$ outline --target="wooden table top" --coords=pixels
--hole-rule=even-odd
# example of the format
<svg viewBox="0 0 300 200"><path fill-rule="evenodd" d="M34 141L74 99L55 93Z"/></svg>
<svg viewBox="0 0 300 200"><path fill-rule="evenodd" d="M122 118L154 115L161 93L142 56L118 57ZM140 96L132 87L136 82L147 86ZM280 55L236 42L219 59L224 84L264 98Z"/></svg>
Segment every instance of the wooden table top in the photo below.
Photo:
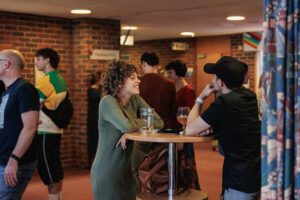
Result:
<svg viewBox="0 0 300 200"><path fill-rule="evenodd" d="M206 136L198 137L185 136L181 136L176 133L177 134L171 133L155 133L145 134L137 132L133 132L131 133L127 133L125 134L126 138L131 140L149 142L168 143L188 143L201 142L205 142L212 141L213 139L213 137Z"/></svg>

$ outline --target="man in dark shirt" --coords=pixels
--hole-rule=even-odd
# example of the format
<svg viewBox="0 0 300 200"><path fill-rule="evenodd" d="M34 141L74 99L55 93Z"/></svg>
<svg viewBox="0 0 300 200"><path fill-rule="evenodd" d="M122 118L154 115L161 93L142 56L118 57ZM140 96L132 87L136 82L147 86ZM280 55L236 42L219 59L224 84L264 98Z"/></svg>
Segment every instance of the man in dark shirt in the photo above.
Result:
<svg viewBox="0 0 300 200"><path fill-rule="evenodd" d="M140 96L148 103L150 107L154 109L162 119L164 122L164 128L174 129L178 127L178 123L176 117L175 107L176 91L175 86L173 82L162 75L158 73L158 69L157 66L159 62L159 59L155 53L151 52L145 52L141 58L141 68L144 75L141 77L140 90ZM164 144L144 142L134 142L133 159L132 165L133 175L135 176L138 188L141 192L141 189L138 174L138 168L144 159L144 156L152 150L162 147Z"/></svg>
<svg viewBox="0 0 300 200"><path fill-rule="evenodd" d="M21 78L21 72L24 67L24 58L22 54L15 50L4 50L0 52L0 78L8 88L3 93L0 102L0 199L4 200L21 199L26 187L33 175L37 161L36 149L34 139L37 129L40 104L38 94L33 85Z"/></svg>
<svg viewBox="0 0 300 200"><path fill-rule="evenodd" d="M172 129L178 128L178 123L176 117L175 105L176 95L175 83L162 75L158 73L158 69L157 67L159 60L156 54L152 52L145 52L141 58L141 68L144 75L141 77L140 90L140 96L148 103L150 107L154 108L155 110L164 121L164 128L174 128Z"/></svg>
<svg viewBox="0 0 300 200"><path fill-rule="evenodd" d="M242 86L245 76L245 68L243 63L229 56L224 56L216 63L209 63L204 66L204 71L210 74L214 74L213 84L207 85L197 99L189 115L186 130L187 135L195 135L211 127L218 127L218 133L219 141L224 151L223 178L224 200L250 200L259 198L260 184L261 179L260 172L260 163L261 159L260 154L260 125L258 117L257 99L255 93L243 87ZM210 95L213 91L217 91L221 94L200 117L199 113L199 109L202 105L204 99Z"/></svg>

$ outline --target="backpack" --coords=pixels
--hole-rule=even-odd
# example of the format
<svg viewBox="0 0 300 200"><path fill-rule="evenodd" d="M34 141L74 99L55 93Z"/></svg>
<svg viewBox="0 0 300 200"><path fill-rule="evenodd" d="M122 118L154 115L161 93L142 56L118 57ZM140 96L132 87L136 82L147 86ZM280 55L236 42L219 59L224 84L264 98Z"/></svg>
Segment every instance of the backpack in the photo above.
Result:
<svg viewBox="0 0 300 200"><path fill-rule="evenodd" d="M71 120L73 113L73 106L70 100L69 99L69 93L67 92L66 98L63 100L55 110L51 110L47 109L44 105L42 108L42 111L53 121L56 126L63 129L67 128L67 127Z"/></svg>

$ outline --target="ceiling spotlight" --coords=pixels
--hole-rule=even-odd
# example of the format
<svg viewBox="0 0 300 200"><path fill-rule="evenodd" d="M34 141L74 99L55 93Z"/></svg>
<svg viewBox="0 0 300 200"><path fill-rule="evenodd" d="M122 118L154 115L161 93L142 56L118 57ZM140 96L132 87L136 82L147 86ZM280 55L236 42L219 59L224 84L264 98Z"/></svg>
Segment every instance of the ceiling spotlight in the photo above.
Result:
<svg viewBox="0 0 300 200"><path fill-rule="evenodd" d="M245 20L245 17L243 16L230 16L226 17L227 20L234 21L238 21Z"/></svg>
<svg viewBox="0 0 300 200"><path fill-rule="evenodd" d="M135 26L126 26L122 27L122 30L137 30L137 27Z"/></svg>
<svg viewBox="0 0 300 200"><path fill-rule="evenodd" d="M181 32L180 35L185 36L189 36L194 37L195 33L193 32Z"/></svg>
<svg viewBox="0 0 300 200"><path fill-rule="evenodd" d="M91 10L79 9L76 9L69 11L73 14L91 14L92 13Z"/></svg>

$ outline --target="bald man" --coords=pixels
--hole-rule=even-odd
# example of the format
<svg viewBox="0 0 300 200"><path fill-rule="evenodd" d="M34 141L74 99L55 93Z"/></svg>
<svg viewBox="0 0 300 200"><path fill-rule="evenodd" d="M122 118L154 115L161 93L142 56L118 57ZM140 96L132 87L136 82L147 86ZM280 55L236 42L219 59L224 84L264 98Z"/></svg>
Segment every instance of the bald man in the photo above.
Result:
<svg viewBox="0 0 300 200"><path fill-rule="evenodd" d="M21 199L27 185L31 179L35 170L37 162L37 158L34 139L37 131L39 112L39 96L34 86L28 82L21 78L21 72L24 68L25 62L23 55L18 51L9 49L7 50L0 51L0 79L3 81L7 88L5 92L1 95L0 104L0 200L17 200Z"/></svg>

